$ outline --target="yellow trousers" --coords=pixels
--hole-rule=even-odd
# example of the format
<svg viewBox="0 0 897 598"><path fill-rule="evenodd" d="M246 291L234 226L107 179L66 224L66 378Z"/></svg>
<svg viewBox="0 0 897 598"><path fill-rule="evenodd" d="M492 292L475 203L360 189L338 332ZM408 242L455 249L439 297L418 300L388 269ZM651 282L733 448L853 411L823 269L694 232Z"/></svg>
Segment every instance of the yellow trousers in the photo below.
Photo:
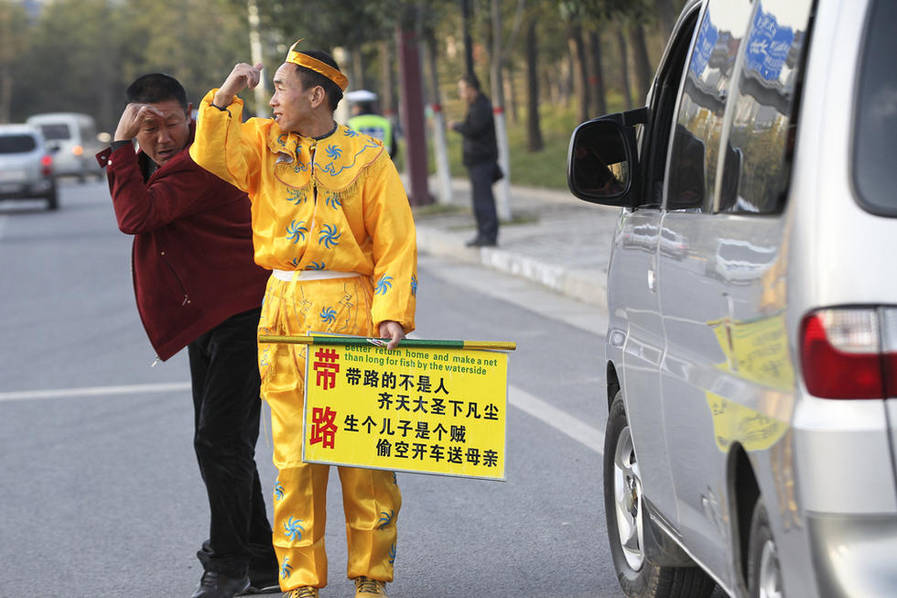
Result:
<svg viewBox="0 0 897 598"><path fill-rule="evenodd" d="M280 565L282 591L305 585L324 587L327 582L327 562L324 539L326 516L326 492L330 466L302 463L301 442L306 347L300 345L259 344L259 358L262 397L271 407L275 466L279 469L274 491L273 543ZM259 334L301 335L311 332L329 332L370 336L374 333L371 315L372 286L367 277L285 282L272 276L268 283L259 326ZM387 582L392 581L397 537L396 522L401 503L401 495L393 472L339 466L348 544L348 578L363 576Z"/></svg>

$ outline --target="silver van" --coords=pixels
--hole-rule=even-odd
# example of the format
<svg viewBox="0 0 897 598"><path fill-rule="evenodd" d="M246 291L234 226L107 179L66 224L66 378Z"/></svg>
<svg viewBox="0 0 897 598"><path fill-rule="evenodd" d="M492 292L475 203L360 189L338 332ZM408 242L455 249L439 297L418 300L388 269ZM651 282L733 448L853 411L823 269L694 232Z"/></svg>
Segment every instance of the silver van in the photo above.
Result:
<svg viewBox="0 0 897 598"><path fill-rule="evenodd" d="M47 144L54 152L56 176L76 176L80 181L84 181L88 175L103 177L102 171L94 157L105 146L99 141L94 118L86 114L74 113L46 113L30 116L26 123L40 129Z"/></svg>
<svg viewBox="0 0 897 598"><path fill-rule="evenodd" d="M733 597L897 597L897 158L897 2L890 0L694 0L687 2L664 53L645 107L584 122L571 136L567 183L581 200L622 207L607 273L606 404L609 410L604 450L604 502L614 567L626 596L700 598L721 589ZM664 250L675 239L677 251Z"/></svg>

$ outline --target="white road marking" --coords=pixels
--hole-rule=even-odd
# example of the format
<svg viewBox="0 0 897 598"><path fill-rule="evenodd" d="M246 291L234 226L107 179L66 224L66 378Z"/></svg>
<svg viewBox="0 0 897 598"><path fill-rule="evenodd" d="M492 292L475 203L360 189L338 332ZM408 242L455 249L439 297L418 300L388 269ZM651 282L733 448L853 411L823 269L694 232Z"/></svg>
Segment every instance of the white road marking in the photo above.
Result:
<svg viewBox="0 0 897 598"><path fill-rule="evenodd" d="M509 385L508 394L510 404L518 408L577 441L598 454L603 454L604 434L601 430L594 428L571 415L513 385Z"/></svg>
<svg viewBox="0 0 897 598"><path fill-rule="evenodd" d="M566 412L561 410L515 386L509 384L508 395L510 404L570 437L596 453L603 454L604 435L602 431L586 424ZM57 389L26 391L0 392L0 401L52 399L75 397L92 397L172 392L187 392L191 390L190 382L165 383Z"/></svg>
<svg viewBox="0 0 897 598"><path fill-rule="evenodd" d="M148 393L191 391L191 386L190 382L178 382L174 383L165 383L77 388L5 392L0 393L0 401L48 399L75 397L87 397L121 395Z"/></svg>

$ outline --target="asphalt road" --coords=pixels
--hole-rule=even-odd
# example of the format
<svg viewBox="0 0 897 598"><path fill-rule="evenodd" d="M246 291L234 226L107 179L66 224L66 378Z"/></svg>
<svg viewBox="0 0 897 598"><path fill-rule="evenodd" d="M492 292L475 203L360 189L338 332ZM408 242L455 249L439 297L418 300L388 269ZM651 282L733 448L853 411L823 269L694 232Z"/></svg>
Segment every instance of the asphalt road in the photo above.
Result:
<svg viewBox="0 0 897 598"><path fill-rule="evenodd" d="M104 183L62 186L60 212L46 213L40 204L0 204L0 330L0 598L47 595L189 597L202 571L193 554L207 533L207 503L192 449L192 405L188 389L189 373L184 353L157 367L135 310L130 275L130 240L117 230ZM609 560L601 495L600 452L605 416L603 366L603 313L524 282L478 268L422 257L417 321L419 337L517 341L519 348L510 358L507 482L399 474L403 495L395 583L389 586L391 598L508 597L609 598L622 596ZM328 544L331 580L322 597L352 596L351 584L344 577L346 555L339 484L334 471L330 482ZM267 423L259 441L257 458L268 497L275 478Z"/></svg>

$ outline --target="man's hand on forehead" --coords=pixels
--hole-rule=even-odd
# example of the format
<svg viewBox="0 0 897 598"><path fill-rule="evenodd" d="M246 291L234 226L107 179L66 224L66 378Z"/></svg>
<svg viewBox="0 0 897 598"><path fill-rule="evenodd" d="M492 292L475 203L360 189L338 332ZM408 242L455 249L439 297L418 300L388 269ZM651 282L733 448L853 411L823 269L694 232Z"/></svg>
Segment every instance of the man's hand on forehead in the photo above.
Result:
<svg viewBox="0 0 897 598"><path fill-rule="evenodd" d="M137 108L136 118L141 122L148 121L152 122L160 120L166 120L173 114L170 112L163 111L151 104L134 104Z"/></svg>
<svg viewBox="0 0 897 598"><path fill-rule="evenodd" d="M184 120L187 117L184 109L180 108L165 110L161 110L152 105L146 105L149 109L145 114L145 118L148 120L161 120L167 123L179 122Z"/></svg>
<svg viewBox="0 0 897 598"><path fill-rule="evenodd" d="M124 110L117 126L114 138L115 141L130 140L135 137L144 123L157 121L166 119L167 114L150 104L138 103L129 103Z"/></svg>

